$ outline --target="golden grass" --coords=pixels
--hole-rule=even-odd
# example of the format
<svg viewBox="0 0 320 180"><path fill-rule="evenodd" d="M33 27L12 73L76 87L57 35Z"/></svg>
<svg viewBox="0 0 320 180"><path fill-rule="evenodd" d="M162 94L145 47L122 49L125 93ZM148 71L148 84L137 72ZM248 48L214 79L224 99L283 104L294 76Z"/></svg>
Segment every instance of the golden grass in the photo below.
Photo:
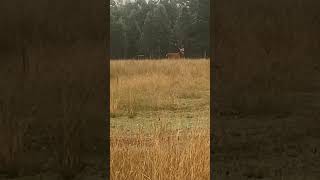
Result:
<svg viewBox="0 0 320 180"><path fill-rule="evenodd" d="M111 145L111 179L131 179L135 180L146 179L162 179L168 180L193 179L209 179L210 169L209 163L210 159L209 151L210 147L209 138L209 130L198 129L184 130L187 132L179 131L172 132L159 128L153 133L148 135L142 132L134 134L126 134L122 132L112 132Z"/></svg>
<svg viewBox="0 0 320 180"><path fill-rule="evenodd" d="M110 110L112 115L120 113L126 113L135 112L148 109L154 110L165 109L171 109L177 106L177 100L180 98L196 98L201 95L200 91L204 91L208 94L210 90L209 88L210 75L209 71L210 69L208 60L197 60L175 61L162 60L160 61L144 60L146 61L123 61L111 62L111 87Z"/></svg>
<svg viewBox="0 0 320 180"><path fill-rule="evenodd" d="M210 69L208 60L196 60L174 61L161 60L159 61L111 61L111 89L110 108L112 117L111 120L111 134L111 179L121 180L122 179L150 179L154 180L159 179L171 180L180 179L209 179L210 169L209 161L210 157L209 122L209 94L210 90L209 85ZM204 121L205 127L196 127L194 124L188 128L178 127L174 128L170 125L175 123L188 121L197 121L195 124L200 121ZM128 125L124 128L120 128L115 125L120 121L126 121ZM135 124L138 119L142 119L139 128L134 128L131 124ZM183 116L188 113L191 114L189 119ZM174 113L173 117L169 117L169 112ZM149 114L151 118L146 118Z"/></svg>

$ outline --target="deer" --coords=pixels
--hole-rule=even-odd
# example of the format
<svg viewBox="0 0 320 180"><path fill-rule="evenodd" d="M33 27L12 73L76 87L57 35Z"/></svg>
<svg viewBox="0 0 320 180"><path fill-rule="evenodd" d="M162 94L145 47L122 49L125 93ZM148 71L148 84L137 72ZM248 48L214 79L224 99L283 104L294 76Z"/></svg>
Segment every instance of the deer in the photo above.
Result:
<svg viewBox="0 0 320 180"><path fill-rule="evenodd" d="M184 58L184 48L179 48L179 52L175 53L167 53L166 56L168 59L177 59Z"/></svg>

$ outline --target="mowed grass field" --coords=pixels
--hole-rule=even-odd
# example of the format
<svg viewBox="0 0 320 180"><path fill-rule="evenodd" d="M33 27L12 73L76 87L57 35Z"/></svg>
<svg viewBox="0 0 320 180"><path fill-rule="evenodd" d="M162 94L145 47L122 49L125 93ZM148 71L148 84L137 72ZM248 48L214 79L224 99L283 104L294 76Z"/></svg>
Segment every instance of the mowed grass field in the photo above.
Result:
<svg viewBox="0 0 320 180"><path fill-rule="evenodd" d="M175 61L163 60L139 60L111 61L111 97L110 101L111 123L111 179L130 179L135 180L148 179L157 180L164 179L168 180L173 179L209 179L210 169L209 161L210 161L209 115L210 99L210 71L209 60L205 59L199 59L195 60L179 60Z"/></svg>

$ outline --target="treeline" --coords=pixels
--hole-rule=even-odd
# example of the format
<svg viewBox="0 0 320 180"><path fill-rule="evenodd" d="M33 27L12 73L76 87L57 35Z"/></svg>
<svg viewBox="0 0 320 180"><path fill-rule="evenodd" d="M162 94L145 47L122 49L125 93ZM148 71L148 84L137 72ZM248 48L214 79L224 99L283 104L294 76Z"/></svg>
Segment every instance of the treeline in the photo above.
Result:
<svg viewBox="0 0 320 180"><path fill-rule="evenodd" d="M134 58L138 55L143 55L149 58L163 58L169 52L178 52L178 48L185 47L185 56L190 58L195 57L209 57L210 52L209 43L209 26L210 4L210 0L151 0L147 1L145 0L125 1L127 2L111 0L110 5L110 47L111 58L116 59Z"/></svg>

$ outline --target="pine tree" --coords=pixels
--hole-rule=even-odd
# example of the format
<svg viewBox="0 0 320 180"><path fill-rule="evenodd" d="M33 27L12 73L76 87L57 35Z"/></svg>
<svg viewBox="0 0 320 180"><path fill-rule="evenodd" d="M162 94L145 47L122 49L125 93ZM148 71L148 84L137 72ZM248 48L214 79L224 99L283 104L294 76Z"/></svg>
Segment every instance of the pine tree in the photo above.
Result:
<svg viewBox="0 0 320 180"><path fill-rule="evenodd" d="M110 4L111 12L110 10L111 50L111 58L132 58L138 54L142 53L146 56L155 58L164 57L167 52L177 52L179 47L184 46L187 57L203 57L205 53L209 56L209 16L210 12L209 7L210 0L150 0L147 2L146 0L124 1L117 1L111 0Z"/></svg>

